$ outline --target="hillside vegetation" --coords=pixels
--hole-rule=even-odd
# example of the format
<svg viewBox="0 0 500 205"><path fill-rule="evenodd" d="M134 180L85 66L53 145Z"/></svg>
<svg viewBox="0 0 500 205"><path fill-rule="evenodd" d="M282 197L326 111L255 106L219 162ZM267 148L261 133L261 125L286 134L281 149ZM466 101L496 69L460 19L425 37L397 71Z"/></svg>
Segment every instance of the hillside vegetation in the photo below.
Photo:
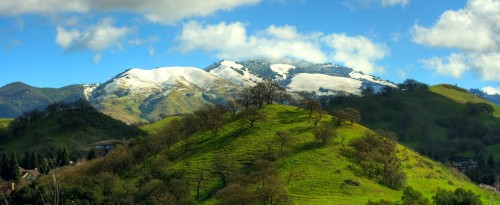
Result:
<svg viewBox="0 0 500 205"><path fill-rule="evenodd" d="M9 123L14 119L11 118L0 118L0 129L4 129L8 127Z"/></svg>
<svg viewBox="0 0 500 205"><path fill-rule="evenodd" d="M64 145L71 148L74 159L85 156L92 143L103 140L116 139L128 139L145 133L137 128L125 124L99 112L89 105L86 101L81 100L70 103L58 103L50 105L42 111L37 110L26 113L19 117L13 120L3 120L3 122L11 121L4 137L2 137L0 142L3 150L15 151L19 153L36 150L43 155L52 155L60 146Z"/></svg>
<svg viewBox="0 0 500 205"><path fill-rule="evenodd" d="M16 117L26 112L36 109L42 109L51 103L63 101L66 102L71 102L81 98L85 98L83 90L86 88L82 85L71 85L60 88L38 88L19 82L15 82L10 84L0 87L0 116L12 118Z"/></svg>
<svg viewBox="0 0 500 205"><path fill-rule="evenodd" d="M349 144L373 131L357 124L345 123L335 131L332 140L323 142L315 138L318 133L307 111L296 107L280 105L268 105L256 111L262 116L251 124L248 111L229 116L215 134L211 130L200 131L169 146L165 145L166 135L143 137L133 139L125 146L114 150L106 157L83 163L75 167L64 167L57 171L62 192L61 199L79 204L92 203L154 204L171 202L175 204L226 204L235 197L243 204L258 198L250 204L265 204L262 200L274 200L274 204L366 204L370 200L385 199L397 202L401 197L403 190L389 188L376 177L369 177L364 169L351 154L355 149ZM450 190L461 188L469 189L480 195L483 202L500 201L499 196L481 189L457 173L450 170L444 166L424 157L401 145L396 145L396 156L401 163L399 167L407 175L407 185L411 186L430 199L439 188ZM16 193L12 197L24 196L24 200L36 200L36 197L26 193L37 193L28 187ZM290 139L281 147L277 132L286 132ZM40 178L38 182L48 199L51 192L46 189L46 180ZM324 124L332 124L332 117L324 115L318 129ZM171 119L166 125L179 122Z"/></svg>
<svg viewBox="0 0 500 205"><path fill-rule="evenodd" d="M356 97L346 97L340 101L336 102L328 109L332 110L348 107L353 107L361 112L362 118L360 123L372 129L386 129L395 132L402 143L426 155L438 160L445 160L468 152L473 153L483 153L487 155L486 147L500 143L500 119L490 114L483 112L470 112L464 103L460 103L445 96L425 89L414 89L401 92L392 92ZM448 96L457 96L455 92L460 92L453 89L447 89L436 87L431 90L452 91ZM472 95L465 93L461 95ZM495 156L498 160L500 156Z"/></svg>
<svg viewBox="0 0 500 205"><path fill-rule="evenodd" d="M494 103L477 96L468 92L464 89L453 85L445 84L439 84L441 85L436 85L429 88L430 91L434 92L449 98L457 102L464 104L468 102L477 103L485 103L489 104L493 106L495 110L494 112L494 116L499 117L500 117L500 106L499 106Z"/></svg>

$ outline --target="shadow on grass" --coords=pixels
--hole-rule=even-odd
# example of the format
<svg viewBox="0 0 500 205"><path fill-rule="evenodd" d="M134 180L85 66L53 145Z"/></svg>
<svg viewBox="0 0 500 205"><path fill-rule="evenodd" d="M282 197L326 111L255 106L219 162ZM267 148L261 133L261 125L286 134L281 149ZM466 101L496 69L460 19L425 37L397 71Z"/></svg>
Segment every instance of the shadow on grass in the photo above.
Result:
<svg viewBox="0 0 500 205"><path fill-rule="evenodd" d="M187 158L195 156L200 155L206 154L207 152L219 150L222 146L223 147L238 137L244 136L244 133L251 129L247 127L243 128L233 131L233 132L215 137L210 136L206 136L199 140L200 141L191 142L191 146L189 147L187 151L183 149L171 154L171 160L175 160L179 158Z"/></svg>
<svg viewBox="0 0 500 205"><path fill-rule="evenodd" d="M296 147L293 152L293 153L297 154L298 153L307 151L321 147L322 145L321 143L314 141L310 141L312 142L307 142L305 143L301 146Z"/></svg>
<svg viewBox="0 0 500 205"><path fill-rule="evenodd" d="M299 123L304 121L305 120L305 116L303 116L300 112L294 111L283 111L285 112L280 112L278 115L279 121L280 123L285 124Z"/></svg>

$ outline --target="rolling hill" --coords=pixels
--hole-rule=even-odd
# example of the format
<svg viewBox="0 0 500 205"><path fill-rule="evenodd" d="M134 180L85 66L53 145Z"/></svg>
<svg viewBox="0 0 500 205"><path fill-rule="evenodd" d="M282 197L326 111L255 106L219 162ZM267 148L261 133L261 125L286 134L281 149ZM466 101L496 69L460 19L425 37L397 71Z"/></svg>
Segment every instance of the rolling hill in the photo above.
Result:
<svg viewBox="0 0 500 205"><path fill-rule="evenodd" d="M449 98L459 103L460 103L464 104L468 102L477 103L486 103L492 105L495 109L494 114L496 117L500 117L500 106L494 103L480 97L472 93L470 93L464 89L452 85L446 84L439 84L441 85L437 85L430 87L430 91L434 92Z"/></svg>
<svg viewBox="0 0 500 205"><path fill-rule="evenodd" d="M250 176L255 165L255 160L263 157L271 150L278 154L272 164L277 170L279 186L283 187L284 193L293 204L365 204L370 200L384 199L394 201L401 199L402 191L388 188L372 178L368 177L361 172L361 167L347 154L352 148L347 144L362 136L368 129L357 124L343 126L338 132L338 137L326 145L321 145L313 136L313 125L310 121L307 112L297 107L278 105L269 105L259 110L267 116L266 121L258 121L251 129L244 121L244 116L238 114L229 118L215 138L210 132L199 132L189 138L189 148L185 150L185 141L180 141L169 149L164 148L158 153L148 152L152 137L132 140L127 146L114 150L105 158L96 159L75 167L65 167L59 170L61 186L65 191L64 199L80 203L88 202L103 203L108 202L145 204L170 200L181 200L186 203L207 204L216 204L217 191L221 188L221 181L214 171L218 159L221 155L237 170L241 170L243 175L238 175L239 172L229 172L229 184L236 182L242 183L246 179L241 178L246 172ZM440 188L451 190L458 188L469 189L480 195L483 202L500 201L500 196L482 189L465 179L461 174L418 154L402 145L397 145L397 156L401 162L401 168L408 178L407 184L422 192L424 196L429 198ZM281 152L278 144L274 141L277 131L288 131L293 140L291 144L285 148L285 152ZM196 200L196 187L200 187L200 197ZM327 116L322 121L326 123L330 122L331 117ZM249 184L247 189L252 190L259 188ZM180 189L169 189L169 184ZM143 153L138 157L133 153Z"/></svg>
<svg viewBox="0 0 500 205"><path fill-rule="evenodd" d="M93 85L71 85L60 88L39 88L31 86L21 82L14 82L0 88L0 117L5 118L13 118L18 116L25 112L37 109L43 109L49 104L62 101L67 102L71 102L80 99L87 99L89 92L93 89Z"/></svg>
<svg viewBox="0 0 500 205"><path fill-rule="evenodd" d="M42 154L51 154L62 145L71 147L73 158L77 158L85 155L89 148L91 143L103 140L116 139L127 139L144 134L144 132L135 127L129 126L124 123L99 112L90 106L82 108L72 108L71 106L77 102L67 104L69 108L52 113L33 113L29 115L31 122L22 126L19 122L27 118L18 118L13 121L18 123L14 129L5 131L7 136L0 141L2 150L14 150L20 153L27 151L36 150ZM11 119L0 120L2 126L6 124L5 122L11 122ZM6 130L5 126L0 128Z"/></svg>
<svg viewBox="0 0 500 205"><path fill-rule="evenodd" d="M486 113L469 113L465 105L467 101L492 103L456 88L448 86L438 85L428 89L419 89L360 97L345 98L346 100L333 106L329 109L333 110L339 108L352 107L358 109L362 116L361 124L373 129L387 129L397 133L402 143L426 155L438 160L449 160L455 157L475 158L479 152L486 156L491 152L489 148L500 143L499 133L500 129L500 119L496 117L498 109L494 111L495 116ZM500 156L494 154L495 159L499 160Z"/></svg>

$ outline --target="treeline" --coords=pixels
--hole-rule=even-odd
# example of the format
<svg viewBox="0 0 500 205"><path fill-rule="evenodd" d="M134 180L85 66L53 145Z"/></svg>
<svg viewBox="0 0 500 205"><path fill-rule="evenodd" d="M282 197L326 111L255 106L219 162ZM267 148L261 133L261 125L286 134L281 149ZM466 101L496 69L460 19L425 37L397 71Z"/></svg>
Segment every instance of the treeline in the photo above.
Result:
<svg viewBox="0 0 500 205"><path fill-rule="evenodd" d="M418 191L409 186L404 189L403 194L399 202L394 202L387 200L382 199L377 201L369 201L366 205L429 205L433 204L438 205L483 205L482 201L480 199L480 195L475 194L471 190L467 190L462 188L458 188L454 191L450 191L443 189L438 188L436 194L432 197L432 201L425 197Z"/></svg>
<svg viewBox="0 0 500 205"><path fill-rule="evenodd" d="M45 109L41 110L36 109L31 111L25 112L20 116L14 119L11 123L9 127L13 135L20 135L26 130L28 126L34 123L44 119L52 116L57 113L70 110L73 110L89 112L98 112L90 104L89 102L83 99L78 100L70 103L62 102L55 103L48 105Z"/></svg>
<svg viewBox="0 0 500 205"><path fill-rule="evenodd" d="M46 174L52 169L59 167L65 166L70 164L69 152L66 146L60 146L58 150L52 155L42 155L35 151L26 151L22 158L18 157L17 153L13 151L10 155L6 150L2 156L2 160L0 166L0 176L2 180L9 181L20 182L20 172L19 168L30 170L36 169L42 174Z"/></svg>

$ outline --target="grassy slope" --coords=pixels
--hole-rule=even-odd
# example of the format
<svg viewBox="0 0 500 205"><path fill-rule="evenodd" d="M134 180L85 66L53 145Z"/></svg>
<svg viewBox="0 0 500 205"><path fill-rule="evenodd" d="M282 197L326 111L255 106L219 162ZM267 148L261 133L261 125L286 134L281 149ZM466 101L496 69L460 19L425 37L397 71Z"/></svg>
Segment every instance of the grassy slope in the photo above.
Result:
<svg viewBox="0 0 500 205"><path fill-rule="evenodd" d="M9 124L13 119L11 118L0 118L0 129L7 128Z"/></svg>
<svg viewBox="0 0 500 205"><path fill-rule="evenodd" d="M472 127L478 124L483 125L489 130L487 138L492 139L497 138L495 133L500 124L500 119L491 115L481 114L472 116L467 113L464 105L440 94L431 91L423 90L413 90L402 93L385 96L379 95L348 99L341 104L333 107L332 109L347 107L352 107L357 109L361 112L362 120L360 123L372 129L385 129L390 130L398 134L402 143L424 153L432 150L431 156L437 153L440 159L451 153L461 153L465 154L473 148L458 150L460 142L465 139L479 141L474 138ZM449 123L454 121L464 121L466 124L463 138L449 138L450 135L456 136L456 129L452 126L444 126L443 123Z"/></svg>
<svg viewBox="0 0 500 205"><path fill-rule="evenodd" d="M164 127L174 119L178 119L181 117L177 116L170 116L172 117L168 117L153 123L141 126L139 128L144 131L151 135L154 135L158 133Z"/></svg>
<svg viewBox="0 0 500 205"><path fill-rule="evenodd" d="M430 91L434 92L449 98L457 102L464 104L467 102L479 103L480 102L486 103L492 105L495 109L494 115L497 117L500 117L500 106L497 105L493 103L468 92L465 92L450 88L448 86L442 85L437 85L430 87Z"/></svg>
<svg viewBox="0 0 500 205"><path fill-rule="evenodd" d="M193 139L194 143L189 152L182 152L182 144L177 144L171 151L171 168L164 167L164 171L185 170L188 178L194 184L200 170L209 173L213 157L218 152L228 153L228 157L241 166L250 163L261 155L265 149L264 142L273 138L277 130L288 130L294 137L294 144L289 150L291 154L276 161L283 183L287 182L287 176L292 172L297 173L286 187L295 204L365 204L370 199L374 200L382 198L392 200L398 200L403 192L392 190L358 174L356 165L340 153L341 148L340 139L336 139L327 146L318 146L312 135L312 123L308 122L307 114L298 108L278 105L264 107L263 111L269 116L267 122L258 122L254 128L242 130L240 121L237 117L223 128L217 138L212 138L208 133L196 135ZM456 176L452 172L441 165L417 154L403 146L399 146L399 153L405 171L409 177L408 184L422 192L428 197L432 196L438 187L452 190L458 187L464 187L482 195L484 202L492 195L464 179ZM127 175L128 180L134 183L140 176L140 170L145 169L154 164L163 164L166 159L165 151L157 157L150 159L136 168L137 172ZM362 135L367 129L359 125L345 126L341 133L347 136L346 142ZM203 190L203 196L217 189L220 181L212 174L206 174ZM341 184L345 179L350 179L360 182L361 186L349 186L342 188ZM206 204L214 204L214 199L207 198L201 203ZM496 196L495 200L500 201L500 197Z"/></svg>
<svg viewBox="0 0 500 205"><path fill-rule="evenodd" d="M89 149L89 144L103 140L129 138L143 132L136 128L130 127L123 123L101 113L95 112L63 111L47 118L31 124L23 134L7 141L0 146L15 150L21 153L27 150L35 149L42 150L49 150L57 147L63 143L75 151L81 151ZM67 121L74 120L81 123L80 125L69 128L61 125L61 121Z"/></svg>

